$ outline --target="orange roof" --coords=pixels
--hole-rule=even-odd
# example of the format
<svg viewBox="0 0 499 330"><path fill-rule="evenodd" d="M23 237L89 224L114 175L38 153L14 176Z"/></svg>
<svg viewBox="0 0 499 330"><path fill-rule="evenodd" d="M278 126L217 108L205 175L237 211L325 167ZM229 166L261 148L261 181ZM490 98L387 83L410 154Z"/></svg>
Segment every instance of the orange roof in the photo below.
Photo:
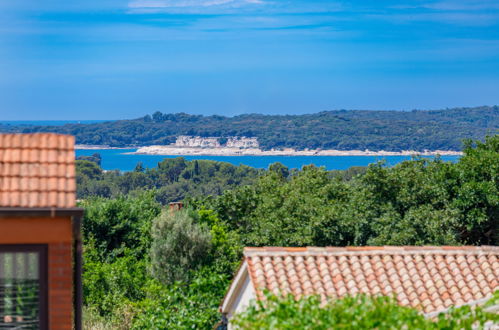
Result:
<svg viewBox="0 0 499 330"><path fill-rule="evenodd" d="M0 134L0 207L21 207L44 208L48 207L63 208L70 208L75 206L75 193L76 189L75 176L75 167L74 140L73 136L48 133L37 133L33 134Z"/></svg>
<svg viewBox="0 0 499 330"><path fill-rule="evenodd" d="M361 293L376 295L395 295L400 304L417 308L427 313L445 310L451 306L457 306L488 297L499 288L499 247L486 246L482 247L463 246L459 247L404 247L389 246L383 247L321 248L310 247L306 248L282 248L278 247L256 248L245 248L244 257L250 278L259 299L263 298L263 290L266 289L274 293L299 295L318 294L324 297L339 297Z"/></svg>

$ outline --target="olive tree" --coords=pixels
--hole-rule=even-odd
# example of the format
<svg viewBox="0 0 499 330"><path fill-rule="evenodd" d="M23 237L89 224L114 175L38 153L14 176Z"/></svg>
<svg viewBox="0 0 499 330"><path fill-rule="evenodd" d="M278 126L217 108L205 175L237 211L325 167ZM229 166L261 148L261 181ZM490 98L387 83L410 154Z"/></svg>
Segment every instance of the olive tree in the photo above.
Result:
<svg viewBox="0 0 499 330"><path fill-rule="evenodd" d="M209 255L211 247L211 236L208 228L196 223L186 210L181 210L173 213L166 211L162 212L160 216L154 220L152 228L152 242L150 251L151 267L152 274L156 279L165 284L188 280L190 271L196 269L205 262Z"/></svg>

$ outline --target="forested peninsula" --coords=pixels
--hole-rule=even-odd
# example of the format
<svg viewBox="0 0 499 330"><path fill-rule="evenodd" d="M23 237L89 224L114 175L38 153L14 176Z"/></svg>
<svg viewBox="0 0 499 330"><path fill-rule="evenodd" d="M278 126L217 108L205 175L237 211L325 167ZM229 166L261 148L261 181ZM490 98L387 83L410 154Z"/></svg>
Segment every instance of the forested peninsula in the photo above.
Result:
<svg viewBox="0 0 499 330"><path fill-rule="evenodd" d="M484 106L471 108L457 108L441 110L387 111L363 110L339 110L300 115L274 115L248 114L231 117L215 115L210 116L192 115L184 113L166 114L159 112L132 120L120 120L89 124L68 124L61 126L26 126L0 125L0 132L55 132L75 135L77 144L117 147L134 147L156 145L168 145L175 142L178 136L185 135L191 136L228 138L233 137L257 137L261 150L291 148L298 150L312 149L317 150L346 150L397 151L412 150L416 151L433 150L460 151L463 146L462 141L466 139L483 140L486 135L495 135L499 130L499 106Z"/></svg>

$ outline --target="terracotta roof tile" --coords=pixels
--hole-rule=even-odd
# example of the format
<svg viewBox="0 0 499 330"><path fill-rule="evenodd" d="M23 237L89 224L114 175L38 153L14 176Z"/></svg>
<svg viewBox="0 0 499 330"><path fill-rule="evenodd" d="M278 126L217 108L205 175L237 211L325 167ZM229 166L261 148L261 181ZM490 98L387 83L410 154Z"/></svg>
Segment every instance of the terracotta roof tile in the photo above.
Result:
<svg viewBox="0 0 499 330"><path fill-rule="evenodd" d="M0 134L0 207L47 207L70 208L75 206L75 196L76 186L75 182L74 147L74 136L46 133L36 133L34 134Z"/></svg>
<svg viewBox="0 0 499 330"><path fill-rule="evenodd" d="M322 248L282 248L276 247L246 248L244 253L249 273L259 299L263 299L263 291L267 289L275 293L292 294L298 296L304 294L318 294L324 297L340 297L348 294L353 295L358 293L391 295L395 294L400 304L417 308L426 313L443 310L453 305L460 305L490 296L498 288L499 262L499 247L474 247L470 246L456 247L449 246L439 247L432 246L418 247L372 247Z"/></svg>

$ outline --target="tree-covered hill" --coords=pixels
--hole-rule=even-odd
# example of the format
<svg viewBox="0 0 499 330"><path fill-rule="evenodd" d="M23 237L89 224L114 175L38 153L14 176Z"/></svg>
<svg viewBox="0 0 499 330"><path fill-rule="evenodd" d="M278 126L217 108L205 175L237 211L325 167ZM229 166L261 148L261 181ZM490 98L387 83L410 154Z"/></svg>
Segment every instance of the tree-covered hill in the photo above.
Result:
<svg viewBox="0 0 499 330"><path fill-rule="evenodd" d="M470 108L458 108L442 110L384 111L344 110L327 111L314 114L298 115L270 115L252 114L240 115L235 117L191 115L183 113L170 114L156 113L132 120L121 120L90 124L67 124L63 126L18 126L0 125L0 131L34 132L49 131L76 135L77 144L107 145L116 147L170 144L180 135L229 137L234 136L257 137L263 149L279 148L312 149L333 149L344 150L361 149L394 151L407 150L461 150L463 138L482 140L488 134L497 134L499 127L499 106Z"/></svg>

